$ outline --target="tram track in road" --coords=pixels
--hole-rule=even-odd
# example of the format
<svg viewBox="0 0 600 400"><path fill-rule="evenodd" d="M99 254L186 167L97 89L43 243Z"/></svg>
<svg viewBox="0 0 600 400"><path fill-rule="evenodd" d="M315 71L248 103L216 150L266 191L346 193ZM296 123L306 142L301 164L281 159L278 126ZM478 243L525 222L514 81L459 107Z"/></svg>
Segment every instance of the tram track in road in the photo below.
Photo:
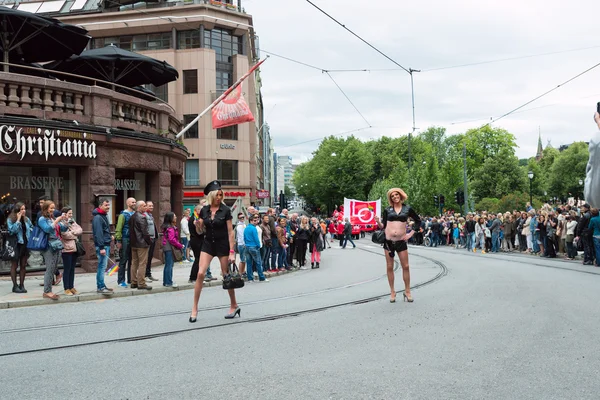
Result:
<svg viewBox="0 0 600 400"><path fill-rule="evenodd" d="M188 314L190 309L164 312L125 317L101 319L68 323L19 328L5 329L0 330L0 335L4 334L26 332L77 327L81 326L123 322L146 319ZM346 289L367 284L381 280L387 276L385 274L378 277L362 281L330 288L322 289L309 292L295 294L239 303L240 306L246 306L267 303L311 296ZM205 307L197 309L199 313L220 310L229 309L228 305ZM359 248L359 250L378 255L382 255L381 254L371 250ZM399 268L399 264L395 260L395 272Z"/></svg>
<svg viewBox="0 0 600 400"><path fill-rule="evenodd" d="M480 253L474 253L461 249L454 251L445 250L439 246L435 249L435 253L442 253L450 255L459 255L473 257L481 259L485 261L492 260L498 260L521 264L568 271L592 275L600 276L600 268L590 271L558 266L559 265L550 265L537 262L529 262L533 257L522 254L514 254L512 257L507 254L501 253L487 253L484 255ZM425 250L427 247L411 245L409 248L417 250ZM555 262L564 262L561 260L544 258L544 260L552 260ZM412 255L421 256L413 253ZM505 255L504 257L500 255L499 254ZM520 259L514 259L518 257Z"/></svg>
<svg viewBox="0 0 600 400"><path fill-rule="evenodd" d="M0 353L0 358L58 350L62 350L114 343L131 342L165 337L177 334L214 329L242 324L258 323L283 319L321 312L342 307L365 304L382 299L390 295L388 291L384 294L360 299L285 313L269 315L254 318L234 320L205 326L197 326L154 333L125 337L75 343L56 346L50 346L10 352ZM421 288L434 283L447 275L448 269L444 263L431 257L412 254L414 256L425 259L433 263L439 268L439 272L432 278L412 286L411 289ZM80 323L80 325L86 325L113 322L120 322L153 317L149 316L134 317L101 321L89 321ZM304 295L312 295L359 285L376 281L385 277L386 275L363 282L309 293ZM245 303L246 305L266 302L284 298L302 297L300 295L294 295L277 298ZM228 308L228 306L218 306L214 307L208 307L198 311L207 311ZM189 310L184 312L170 313L163 313L157 316L170 316L181 313L188 314ZM53 326L42 327L22 328L32 330L52 329ZM19 332L24 330L3 330L0 334ZM384 256L380 253L365 249L360 250ZM74 326L64 324L56 327L58 328ZM395 270L399 268L399 263L395 260ZM395 293L401 293L405 290L399 290Z"/></svg>

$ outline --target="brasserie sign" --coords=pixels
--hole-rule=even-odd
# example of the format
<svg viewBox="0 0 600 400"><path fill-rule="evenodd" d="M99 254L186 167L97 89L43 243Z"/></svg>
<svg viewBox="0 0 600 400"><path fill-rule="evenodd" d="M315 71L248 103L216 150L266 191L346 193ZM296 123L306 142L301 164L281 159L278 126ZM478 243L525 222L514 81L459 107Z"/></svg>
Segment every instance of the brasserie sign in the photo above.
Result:
<svg viewBox="0 0 600 400"><path fill-rule="evenodd" d="M96 159L96 142L86 140L88 135L86 133L70 131L65 131L32 127L22 127L7 125L0 125L0 152L7 155L15 154L22 160L27 156L39 155L44 157L47 162L50 157L88 158L91 159Z"/></svg>

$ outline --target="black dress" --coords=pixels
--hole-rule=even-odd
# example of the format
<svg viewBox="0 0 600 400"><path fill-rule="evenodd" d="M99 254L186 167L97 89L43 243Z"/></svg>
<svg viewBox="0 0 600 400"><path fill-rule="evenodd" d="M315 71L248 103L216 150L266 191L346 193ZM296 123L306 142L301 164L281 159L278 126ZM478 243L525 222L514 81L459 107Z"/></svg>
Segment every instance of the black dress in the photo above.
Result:
<svg viewBox="0 0 600 400"><path fill-rule="evenodd" d="M200 213L200 218L203 220L205 228L205 236L203 244L202 251L213 256L221 257L230 255L230 249L229 236L226 222L232 220L231 212L229 207L222 203L215 214L214 219L211 218L210 204L203 207Z"/></svg>

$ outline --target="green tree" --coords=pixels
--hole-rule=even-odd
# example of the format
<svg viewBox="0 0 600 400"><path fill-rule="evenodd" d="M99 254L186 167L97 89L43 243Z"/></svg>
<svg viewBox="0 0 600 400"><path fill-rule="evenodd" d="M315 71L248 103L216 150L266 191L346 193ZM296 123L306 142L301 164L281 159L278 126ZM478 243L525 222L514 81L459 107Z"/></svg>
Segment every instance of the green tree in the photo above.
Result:
<svg viewBox="0 0 600 400"><path fill-rule="evenodd" d="M284 193L286 197L288 199L292 197L292 192L289 186L288 185L284 185Z"/></svg>
<svg viewBox="0 0 600 400"><path fill-rule="evenodd" d="M515 151L516 143L514 135L501 128L493 128L488 125L482 126L484 127L468 130L464 135L464 142L466 143L467 163L467 171L469 178L473 178L475 173L487 160L496 156L503 152L506 154L514 155Z"/></svg>
<svg viewBox="0 0 600 400"><path fill-rule="evenodd" d="M529 195L525 193L517 192L513 192L502 197L499 202L499 208L498 212L504 212L508 211L512 212L513 210L524 211L526 208L526 203L529 202Z"/></svg>
<svg viewBox="0 0 600 400"><path fill-rule="evenodd" d="M480 199L488 197L495 198L500 198L514 191L524 191L525 187L525 177L523 169L519 167L519 162L512 149L508 149L504 148L496 155L486 159L482 166L477 169L471 185L475 198Z"/></svg>
<svg viewBox="0 0 600 400"><path fill-rule="evenodd" d="M490 213L498 213L500 210L500 200L496 198L483 198L477 203L476 204L475 209L480 212L482 211L486 211Z"/></svg>
<svg viewBox="0 0 600 400"><path fill-rule="evenodd" d="M571 145L565 150L556 156L549 173L549 185L548 196L567 197L570 192L573 196L581 196L583 189L579 184L579 180L585 178L586 172L586 167L589 157L589 150L587 145L583 142L576 142Z"/></svg>

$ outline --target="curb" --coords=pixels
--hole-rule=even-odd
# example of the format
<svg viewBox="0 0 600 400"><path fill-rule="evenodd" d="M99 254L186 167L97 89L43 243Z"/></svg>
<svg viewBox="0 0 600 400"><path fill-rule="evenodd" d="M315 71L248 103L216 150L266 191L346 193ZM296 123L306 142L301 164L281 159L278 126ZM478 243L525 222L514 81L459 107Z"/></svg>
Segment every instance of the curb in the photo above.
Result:
<svg viewBox="0 0 600 400"><path fill-rule="evenodd" d="M187 283L174 288L161 286L154 286L151 291L145 290L129 289L131 288L120 290L116 288L112 295L108 296L96 293L85 293L78 295L70 296L61 295L59 300L54 300L43 298L20 300L13 300L4 302L0 302L0 309L8 309L28 307L32 306L49 305L82 302L86 301L107 300L115 298L150 295L157 293L166 293L194 289L195 285ZM291 270L272 273L265 273L266 277L271 278L276 276L288 274L300 270L298 269ZM203 288L221 286L223 280L217 279L218 280L203 283Z"/></svg>

